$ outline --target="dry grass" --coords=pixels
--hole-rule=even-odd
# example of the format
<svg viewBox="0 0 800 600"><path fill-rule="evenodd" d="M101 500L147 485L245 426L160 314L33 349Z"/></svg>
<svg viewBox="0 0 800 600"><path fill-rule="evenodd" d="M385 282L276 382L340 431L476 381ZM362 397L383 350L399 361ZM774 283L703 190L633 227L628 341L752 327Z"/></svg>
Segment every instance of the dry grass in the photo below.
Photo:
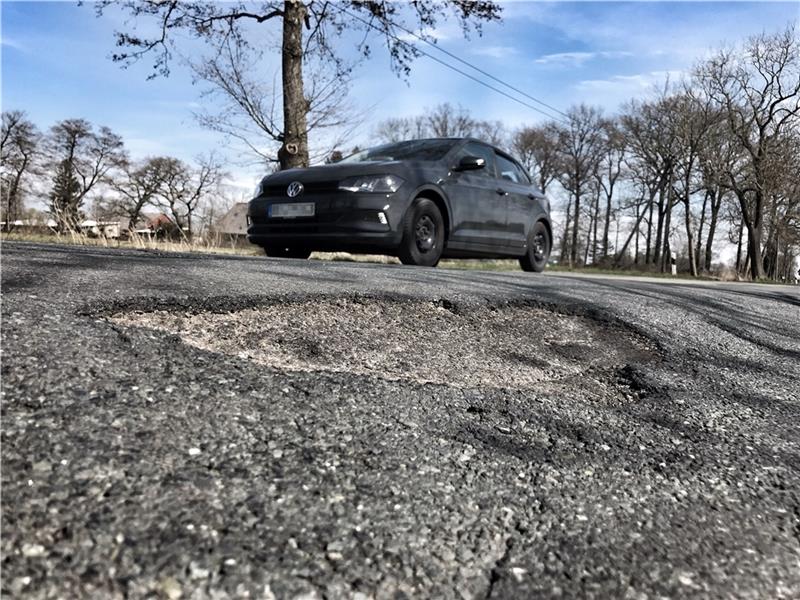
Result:
<svg viewBox="0 0 800 600"><path fill-rule="evenodd" d="M123 248L169 252L193 252L248 256L263 256L263 251L258 246L237 244L224 236L175 241L161 240L135 234L125 240L121 240L102 237L91 237L85 234L75 233L37 234L13 232L2 232L0 236L0 241L24 241L42 243L54 243L115 248ZM735 281L741 279L730 269L718 275L703 275L695 279L685 273L679 273L676 278L670 274L651 271L600 268L594 267L571 268L557 265L548 265L548 271L606 275L618 275L678 279ZM484 271L520 271L519 262L514 259L444 259L439 264L439 268ZM329 261L387 264L401 264L396 257L384 255L364 255L341 252L313 252L311 258L316 260Z"/></svg>
<svg viewBox="0 0 800 600"><path fill-rule="evenodd" d="M9 232L0 234L0 241L21 241L102 247L109 248L121 248L147 250L153 250L165 252L197 252L257 256L263 254L258 247L240 247L233 243L226 244L223 240L197 238L190 240L179 240L175 241L155 239L148 236L133 234L127 239L123 240L103 237L95 237L80 233L57 233L50 235Z"/></svg>
<svg viewBox="0 0 800 600"><path fill-rule="evenodd" d="M21 241L105 247L154 250L164 252L194 252L228 254L248 256L263 256L263 251L256 246L228 243L222 238L183 240L175 241L161 240L135 234L126 240L121 240L102 237L92 237L85 234L75 233L36 234L11 232L0 234L0 241ZM398 258L392 256L368 254L352 254L345 252L313 252L311 258L316 260L386 264L401 264ZM478 270L520 270L517 260L448 260L441 261L440 266L444 268Z"/></svg>

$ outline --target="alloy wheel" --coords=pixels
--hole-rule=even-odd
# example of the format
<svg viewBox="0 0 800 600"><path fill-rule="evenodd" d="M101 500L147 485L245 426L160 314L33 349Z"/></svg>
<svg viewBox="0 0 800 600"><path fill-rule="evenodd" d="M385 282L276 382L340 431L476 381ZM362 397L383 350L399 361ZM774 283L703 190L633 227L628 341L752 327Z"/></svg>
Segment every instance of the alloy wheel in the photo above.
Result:
<svg viewBox="0 0 800 600"><path fill-rule="evenodd" d="M422 252L429 252L436 246L436 227L434 222L429 215L422 215L417 221L415 227L415 239L417 248Z"/></svg>

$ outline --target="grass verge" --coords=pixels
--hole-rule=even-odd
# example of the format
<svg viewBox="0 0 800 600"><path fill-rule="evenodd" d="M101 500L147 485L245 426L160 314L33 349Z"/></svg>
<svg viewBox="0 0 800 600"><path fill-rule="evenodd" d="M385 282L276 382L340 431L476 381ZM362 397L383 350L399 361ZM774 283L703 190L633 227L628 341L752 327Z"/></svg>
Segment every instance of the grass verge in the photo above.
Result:
<svg viewBox="0 0 800 600"><path fill-rule="evenodd" d="M39 234L12 232L2 232L0 236L0 241L25 241L29 242L147 250L166 252L193 252L248 256L263 256L263 251L259 248L248 244L243 245L221 239L200 239L172 241L155 239L135 234L125 240L89 236L84 234L74 233ZM719 281L725 278L708 275L702 275L696 278L682 272L676 276L655 271L615 269L592 267L571 268L558 265L548 265L547 271L552 272L597 275L613 275L675 279ZM444 259L438 264L442 268L464 270L510 272L521 271L517 259ZM317 260L387 264L401 264L397 257L382 255L362 255L343 252L314 252L310 257Z"/></svg>

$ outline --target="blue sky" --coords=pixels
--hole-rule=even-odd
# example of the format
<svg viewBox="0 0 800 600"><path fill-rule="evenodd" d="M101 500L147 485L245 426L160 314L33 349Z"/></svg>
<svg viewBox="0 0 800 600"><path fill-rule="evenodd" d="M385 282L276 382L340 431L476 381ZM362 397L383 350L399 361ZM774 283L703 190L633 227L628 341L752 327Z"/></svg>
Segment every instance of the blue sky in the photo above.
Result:
<svg viewBox="0 0 800 600"><path fill-rule="evenodd" d="M613 113L622 101L646 94L669 74L674 79L713 49L763 31L773 31L800 20L800 2L694 2L581 3L505 2L503 22L484 26L484 36L464 40L456 24L443 24L434 33L443 47L561 110L581 101L598 105ZM202 129L191 114L202 106L201 87L193 84L189 72L176 63L170 78L145 81L151 67L147 61L124 71L108 58L114 50L113 30L124 27L124 16L111 13L98 20L90 5L81 7L72 2L2 2L2 109L23 109L42 129L63 118L82 117L122 134L133 157L168 153L188 160L199 152L215 149L235 159L238 153L216 134ZM388 58L376 42L372 57L360 66L351 87L351 102L367 114L363 124L354 134L353 143L368 144L374 123L391 116L414 115L443 101L462 105L479 118L503 120L510 127L541 121L544 117L423 57L416 61L407 82L397 78L388 68ZM260 177L258 168L230 165L236 183L247 189ZM271 51L261 68L267 80L279 75L279 54ZM342 53L350 53L355 39L344 36L340 41ZM198 47L189 40L180 46L188 55Z"/></svg>

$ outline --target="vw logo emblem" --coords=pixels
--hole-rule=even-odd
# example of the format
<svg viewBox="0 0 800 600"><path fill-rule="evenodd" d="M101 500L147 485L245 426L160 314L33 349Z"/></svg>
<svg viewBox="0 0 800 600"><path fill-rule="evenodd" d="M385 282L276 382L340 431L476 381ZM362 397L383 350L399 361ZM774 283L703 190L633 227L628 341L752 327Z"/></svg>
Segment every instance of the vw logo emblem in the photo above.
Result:
<svg viewBox="0 0 800 600"><path fill-rule="evenodd" d="M292 198L298 196L303 192L304 188L303 184L299 182L295 181L290 184L287 189L287 195Z"/></svg>

